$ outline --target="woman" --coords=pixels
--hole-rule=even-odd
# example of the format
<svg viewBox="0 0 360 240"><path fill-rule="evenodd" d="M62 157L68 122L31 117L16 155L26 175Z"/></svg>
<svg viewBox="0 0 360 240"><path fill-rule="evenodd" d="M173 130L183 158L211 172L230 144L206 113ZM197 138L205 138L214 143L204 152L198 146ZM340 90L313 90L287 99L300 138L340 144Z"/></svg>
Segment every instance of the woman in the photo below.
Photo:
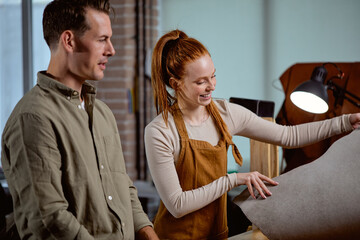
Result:
<svg viewBox="0 0 360 240"><path fill-rule="evenodd" d="M255 198L253 186L264 199L272 194L263 182L278 185L275 181L257 172L227 174L227 148L232 145L232 152L237 163L242 165L242 158L232 140L232 135L238 135L286 147L298 147L315 142L334 135L349 131L359 126L360 114L345 115L329 120L289 127L281 126L262 119L239 105L232 104L224 100L213 100L211 95L216 85L215 68L208 50L197 40L189 37L182 31L174 30L161 37L155 46L152 59L152 80L156 109L159 114L145 129L145 140L146 152L150 171L155 185L162 201L154 221L155 230L161 239L226 239L228 232L226 214L226 192L239 185L247 185L251 196ZM173 90L173 94L167 92L169 88Z"/></svg>

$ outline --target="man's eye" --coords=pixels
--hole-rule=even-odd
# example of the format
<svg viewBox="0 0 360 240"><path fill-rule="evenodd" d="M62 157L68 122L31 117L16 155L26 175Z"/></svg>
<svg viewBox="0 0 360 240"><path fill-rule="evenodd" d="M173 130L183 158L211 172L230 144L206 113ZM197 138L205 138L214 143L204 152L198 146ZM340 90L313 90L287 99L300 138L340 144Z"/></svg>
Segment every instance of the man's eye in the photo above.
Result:
<svg viewBox="0 0 360 240"><path fill-rule="evenodd" d="M215 78L216 76L216 74L215 74L210 78Z"/></svg>

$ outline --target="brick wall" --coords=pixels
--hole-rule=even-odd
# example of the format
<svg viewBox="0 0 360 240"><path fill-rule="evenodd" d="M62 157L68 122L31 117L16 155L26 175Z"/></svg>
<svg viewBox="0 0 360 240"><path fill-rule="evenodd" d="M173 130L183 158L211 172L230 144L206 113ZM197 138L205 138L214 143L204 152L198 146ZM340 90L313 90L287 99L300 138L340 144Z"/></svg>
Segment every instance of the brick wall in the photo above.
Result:
<svg viewBox="0 0 360 240"><path fill-rule="evenodd" d="M132 180L140 179L144 180L148 178L145 155L144 153L143 130L147 123L151 121L155 114L150 78L144 74L144 63L146 55L152 49L156 42L158 34L157 28L158 24L158 4L157 0L112 0L111 2L116 16L112 18L112 23L113 35L112 40L116 53L109 61L105 74L105 78L98 82L93 82L97 87L97 98L105 102L111 109L115 116L120 134L127 171Z"/></svg>

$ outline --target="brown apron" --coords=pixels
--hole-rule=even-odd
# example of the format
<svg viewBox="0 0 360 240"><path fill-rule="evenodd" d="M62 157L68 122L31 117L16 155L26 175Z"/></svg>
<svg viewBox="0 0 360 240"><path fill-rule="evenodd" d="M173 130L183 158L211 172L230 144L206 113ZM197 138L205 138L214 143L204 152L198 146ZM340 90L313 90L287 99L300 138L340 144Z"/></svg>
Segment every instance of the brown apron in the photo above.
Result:
<svg viewBox="0 0 360 240"><path fill-rule="evenodd" d="M225 125L214 103L211 101L212 108L207 107L208 110L216 125L221 135L221 137L217 145L213 147L209 142L189 139L184 121L180 110L176 102L171 110L181 141L181 148L178 161L177 160L176 169L182 190L185 191L195 189L206 185L227 174L227 152L229 145L233 145L233 154L235 159L238 164L242 165L242 158L236 147L233 143ZM158 212L154 221L154 227L160 239L179 239L183 240L188 239L226 239L228 235L226 208L227 193L206 206L198 210L188 214L180 218L176 218L172 216L161 201Z"/></svg>

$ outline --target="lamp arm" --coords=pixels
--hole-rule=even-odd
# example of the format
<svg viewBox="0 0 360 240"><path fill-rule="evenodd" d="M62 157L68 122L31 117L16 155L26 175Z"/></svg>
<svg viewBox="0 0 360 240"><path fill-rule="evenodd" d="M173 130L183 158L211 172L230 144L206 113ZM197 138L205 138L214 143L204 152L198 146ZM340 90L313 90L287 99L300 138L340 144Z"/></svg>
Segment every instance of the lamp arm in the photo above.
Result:
<svg viewBox="0 0 360 240"><path fill-rule="evenodd" d="M322 66L324 67L329 64L330 64L335 67L338 71L339 72L337 76L335 77L335 76L330 79L330 80L334 78L340 78L341 80L344 76L344 73L342 71L335 63L331 62L324 62Z"/></svg>
<svg viewBox="0 0 360 240"><path fill-rule="evenodd" d="M341 102L342 100L342 98L347 100L354 105L359 108L360 108L360 98L354 94L350 92L338 85L333 82L334 81L329 80L327 83L328 89L331 89L333 92L334 96L336 100L335 105L339 99L338 99L339 97ZM346 96L346 94L350 96L351 97ZM359 102L356 102L357 101Z"/></svg>
<svg viewBox="0 0 360 240"><path fill-rule="evenodd" d="M350 98L346 96L343 97L357 107L360 108L360 103L356 102Z"/></svg>

